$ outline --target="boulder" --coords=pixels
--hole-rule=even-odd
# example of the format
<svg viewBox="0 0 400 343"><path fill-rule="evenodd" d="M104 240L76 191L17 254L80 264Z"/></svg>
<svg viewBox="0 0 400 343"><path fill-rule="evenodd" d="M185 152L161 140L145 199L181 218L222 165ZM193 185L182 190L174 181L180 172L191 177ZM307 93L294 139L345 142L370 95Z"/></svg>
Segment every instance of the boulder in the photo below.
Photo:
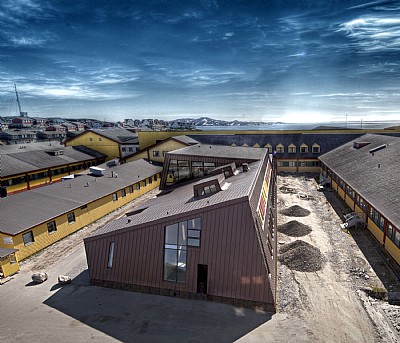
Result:
<svg viewBox="0 0 400 343"><path fill-rule="evenodd" d="M32 281L36 283L41 283L47 280L48 278L48 277L47 273L39 272L41 273L36 273L32 274Z"/></svg>
<svg viewBox="0 0 400 343"><path fill-rule="evenodd" d="M58 278L58 283L61 284L67 284L71 282L72 281L70 276L63 275L59 275Z"/></svg>

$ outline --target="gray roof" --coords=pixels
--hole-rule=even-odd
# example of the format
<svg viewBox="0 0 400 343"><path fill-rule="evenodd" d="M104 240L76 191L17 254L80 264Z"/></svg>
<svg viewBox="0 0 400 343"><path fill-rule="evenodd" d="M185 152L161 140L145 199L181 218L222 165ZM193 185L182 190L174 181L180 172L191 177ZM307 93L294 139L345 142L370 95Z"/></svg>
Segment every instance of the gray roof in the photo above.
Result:
<svg viewBox="0 0 400 343"><path fill-rule="evenodd" d="M209 177L199 181L198 178L191 183L183 185L164 195L149 200L134 209L143 211L136 214L110 223L101 228L91 236L94 237L115 231L136 226L146 225L150 222L176 216L177 215L189 213L200 209L208 209L230 201L240 200L247 201L253 190L261 168L262 168L264 159L268 155L263 148L264 155L262 160L249 164L249 171L240 173L231 177L226 180L228 187L225 189L207 196L198 198L194 198L193 189L193 185L216 178L217 176ZM128 223L128 217L130 222Z"/></svg>
<svg viewBox="0 0 400 343"><path fill-rule="evenodd" d="M326 154L320 156L320 160L330 168L368 202L392 222L395 226L400 227L400 183L400 176L399 172L400 166L400 137L395 137L387 135L373 134L366 134ZM352 147L354 141L370 142L370 144L358 149ZM370 150L387 143L387 147L372 154L371 155Z"/></svg>
<svg viewBox="0 0 400 343"><path fill-rule="evenodd" d="M48 186L34 189L27 192L17 194L0 199L1 213L1 224L0 231L9 234L14 235L70 211L115 192L134 183L145 179L157 173L161 172L162 168L154 165L144 160L139 160L109 168L105 164L100 166L106 170L104 176L98 177L90 175L82 175L70 180L56 183ZM118 177L111 177L112 170Z"/></svg>
<svg viewBox="0 0 400 343"><path fill-rule="evenodd" d="M17 249L0 248L0 258L7 257L9 255L18 251Z"/></svg>
<svg viewBox="0 0 400 343"><path fill-rule="evenodd" d="M173 136L172 138L183 143L190 145L198 144L199 142L196 140L186 135L180 135L178 136Z"/></svg>
<svg viewBox="0 0 400 343"><path fill-rule="evenodd" d="M247 147L235 147L220 145L202 144L198 144L179 149L171 152L168 154L177 155L189 155L205 157L214 157L219 158L221 157L229 159L243 159L243 158L256 161L262 159L266 153L266 149L250 149Z"/></svg>
<svg viewBox="0 0 400 343"><path fill-rule="evenodd" d="M33 143L25 144L22 150L19 145L0 146L0 157L1 161L0 170L0 177L4 177L42 169L51 168L58 166L63 166L67 164L81 162L94 159L98 159L106 157L106 155L92 149L83 146L71 147L65 147L56 143L45 143ZM53 156L48 153L56 150L63 150L63 155Z"/></svg>
<svg viewBox="0 0 400 343"><path fill-rule="evenodd" d="M230 145L233 143L239 147L246 143L249 147L253 147L257 143L261 148L270 143L274 151L279 143L285 147L285 153L275 155L279 158L316 158L320 155L330 151L335 148L340 146L362 135L362 133L358 134L343 133L339 134L335 133L296 133L292 134L250 134L204 135L188 135L203 144ZM312 153L311 147L316 142L320 147L320 154ZM289 154L287 147L291 144L293 144L297 147L296 154ZM309 148L308 153L300 153L299 148L304 142ZM251 152L249 148L244 148L244 151Z"/></svg>
<svg viewBox="0 0 400 343"><path fill-rule="evenodd" d="M113 140L120 143L129 143L133 144L138 143L138 137L137 133L134 133L128 130L121 128L109 128L105 129L93 129L89 130L97 133Z"/></svg>

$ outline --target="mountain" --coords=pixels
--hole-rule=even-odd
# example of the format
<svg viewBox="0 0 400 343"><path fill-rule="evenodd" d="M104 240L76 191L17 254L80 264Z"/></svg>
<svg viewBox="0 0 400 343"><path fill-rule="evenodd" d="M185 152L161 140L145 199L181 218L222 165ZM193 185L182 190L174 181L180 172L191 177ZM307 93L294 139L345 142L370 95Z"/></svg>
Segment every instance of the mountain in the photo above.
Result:
<svg viewBox="0 0 400 343"><path fill-rule="evenodd" d="M207 117L202 117L197 119L185 118L170 121L170 125L185 124L183 125L197 126L201 127L202 126L265 126L273 124L272 122L268 122L240 121L236 120L232 121L218 120Z"/></svg>

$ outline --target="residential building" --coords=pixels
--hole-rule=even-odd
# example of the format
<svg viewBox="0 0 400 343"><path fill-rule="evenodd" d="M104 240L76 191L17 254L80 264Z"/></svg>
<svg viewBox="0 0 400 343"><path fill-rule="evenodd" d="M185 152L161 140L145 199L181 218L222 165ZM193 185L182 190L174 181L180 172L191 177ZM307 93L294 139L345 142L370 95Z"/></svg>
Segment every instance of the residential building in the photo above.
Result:
<svg viewBox="0 0 400 343"><path fill-rule="evenodd" d="M194 166L201 162L203 166L212 159L215 164L209 175L168 190L160 196L144 203L123 218L106 225L90 237L84 239L91 284L149 293L232 303L240 306L259 307L272 312L275 308L277 275L276 210L276 167L275 160L266 149L258 149L251 153L253 157L245 159L242 153L245 149L229 147L207 147L208 151L195 145L177 151L188 150L185 158L181 151L180 158ZM196 154L190 149L199 149L200 153ZM170 155L177 155L176 150Z"/></svg>
<svg viewBox="0 0 400 343"><path fill-rule="evenodd" d="M37 141L56 141L63 142L66 137L67 136L65 131L45 131L41 132L37 132L36 134L37 138Z"/></svg>
<svg viewBox="0 0 400 343"><path fill-rule="evenodd" d="M36 133L32 131L24 130L17 130L13 131L10 130L6 131L0 132L0 140L4 142L5 142L6 145L21 144L25 144L29 143L36 142Z"/></svg>
<svg viewBox="0 0 400 343"><path fill-rule="evenodd" d="M10 249L0 248L0 278L4 278L16 273L19 271L19 267L18 260L15 254L18 251L15 249Z"/></svg>
<svg viewBox="0 0 400 343"><path fill-rule="evenodd" d="M35 189L8 197L0 199L1 207L0 249L16 249L15 254L18 260L22 260L70 234L95 221L107 214L124 205L141 195L159 186L161 168L142 160L132 162L114 166L104 164L91 170L92 173L82 175L76 178Z"/></svg>
<svg viewBox="0 0 400 343"><path fill-rule="evenodd" d="M363 221L368 229L399 265L400 263L400 218L399 214L400 202L400 189L398 185L400 181L399 173L400 165L400 156L398 152L400 148L400 136L393 136L381 134L367 134L351 141L319 157L322 164L322 173L331 183L332 187L347 204L352 211L356 212Z"/></svg>
<svg viewBox="0 0 400 343"><path fill-rule="evenodd" d="M16 117L12 119L12 127L17 128L29 128L33 126L34 121L32 118L26 117Z"/></svg>
<svg viewBox="0 0 400 343"><path fill-rule="evenodd" d="M1 186L6 189L7 194L11 194L27 190L57 182L69 175L78 173L90 167L104 163L106 155L86 147L81 146L71 147L65 147L58 143L34 143L23 145L16 145L0 146L0 153L1 160L0 177Z"/></svg>
<svg viewBox="0 0 400 343"><path fill-rule="evenodd" d="M94 129L88 130L66 140L64 145L68 146L83 145L103 153L107 155L108 160L115 158L121 158L137 151L139 147L137 134L122 128L111 128L107 129Z"/></svg>

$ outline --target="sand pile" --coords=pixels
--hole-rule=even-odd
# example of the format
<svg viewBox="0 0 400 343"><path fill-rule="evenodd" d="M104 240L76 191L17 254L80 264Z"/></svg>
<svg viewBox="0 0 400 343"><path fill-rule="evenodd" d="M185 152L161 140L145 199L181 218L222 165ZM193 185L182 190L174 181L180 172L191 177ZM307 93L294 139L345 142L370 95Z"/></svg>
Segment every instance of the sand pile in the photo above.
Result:
<svg viewBox="0 0 400 343"><path fill-rule="evenodd" d="M304 272L314 272L322 269L324 263L324 259L322 254L319 249L313 246L308 243L301 240L297 240L285 245L280 249L278 259L282 264L286 265L289 269Z"/></svg>
<svg viewBox="0 0 400 343"><path fill-rule="evenodd" d="M309 215L310 213L310 211L298 205L293 205L295 206L292 206L282 210L281 211L280 213L286 216L297 217L305 217Z"/></svg>
<svg viewBox="0 0 400 343"><path fill-rule="evenodd" d="M298 220L293 220L279 226L278 227L278 231L283 233L288 236L295 237L301 237L309 234L312 230L309 226L297 221Z"/></svg>

